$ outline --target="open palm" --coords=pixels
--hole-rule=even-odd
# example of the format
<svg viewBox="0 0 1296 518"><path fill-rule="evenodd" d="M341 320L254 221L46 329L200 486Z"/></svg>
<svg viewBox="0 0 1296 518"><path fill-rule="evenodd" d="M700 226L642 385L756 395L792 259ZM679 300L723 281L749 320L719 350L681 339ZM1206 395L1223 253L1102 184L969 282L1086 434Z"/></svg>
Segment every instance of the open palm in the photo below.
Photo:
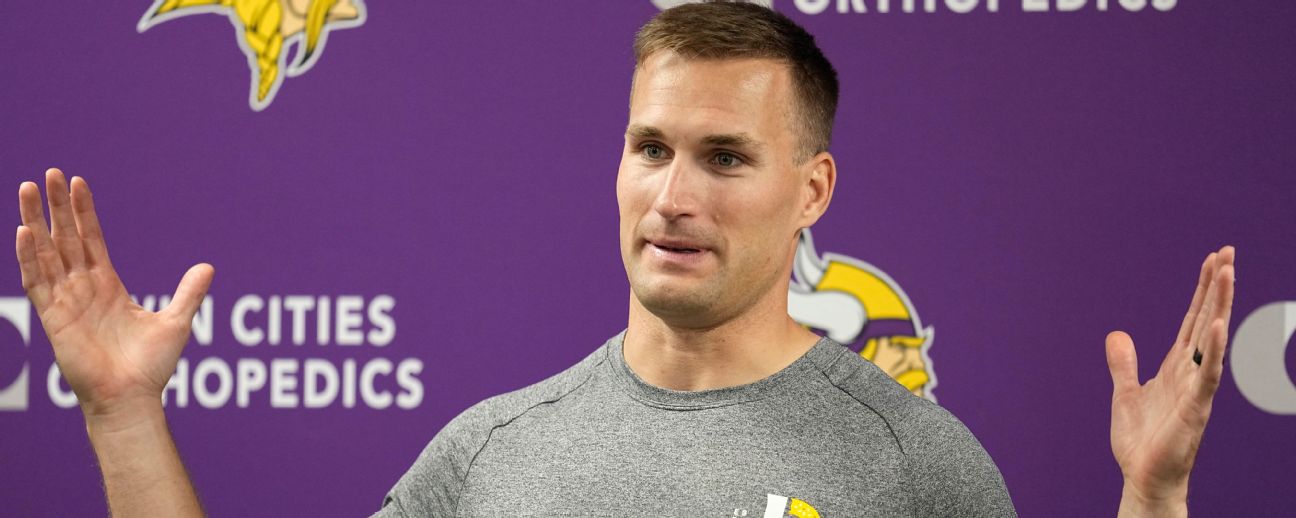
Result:
<svg viewBox="0 0 1296 518"><path fill-rule="evenodd" d="M70 189L61 170L50 169L45 178L52 225L46 225L38 187L32 182L23 183L18 191L23 225L17 229L16 250L24 287L37 312L53 348L60 368L87 412L109 412L113 407L141 398L159 398L187 340L192 319L212 279L213 269L205 263L192 267L182 279L170 305L155 314L132 302L111 264L88 186L83 179L73 178Z"/></svg>
<svg viewBox="0 0 1296 518"><path fill-rule="evenodd" d="M1211 411L1213 397L1220 383L1234 288L1234 248L1226 247L1209 256L1203 264L1196 291L1173 346L1162 362L1156 376L1145 384L1139 385L1136 353L1131 338L1123 332L1113 332L1107 338L1107 357L1113 380L1111 439L1113 452L1126 480L1126 489L1135 491L1138 498L1152 502L1186 499L1188 478Z"/></svg>

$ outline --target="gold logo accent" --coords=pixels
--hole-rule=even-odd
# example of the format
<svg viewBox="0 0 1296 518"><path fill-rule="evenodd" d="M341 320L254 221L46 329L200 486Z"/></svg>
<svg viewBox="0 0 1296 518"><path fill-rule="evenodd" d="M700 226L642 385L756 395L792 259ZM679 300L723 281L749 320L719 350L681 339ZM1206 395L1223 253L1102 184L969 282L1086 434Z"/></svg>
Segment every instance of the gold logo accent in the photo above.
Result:
<svg viewBox="0 0 1296 518"><path fill-rule="evenodd" d="M197 14L219 14L227 16L236 29L239 45L248 60L251 76L249 104L254 111L263 110L273 101L285 77L295 77L304 73L314 65L322 55L329 31L357 27L364 23L367 12L362 0L157 0L137 24L137 31L141 33L156 25L181 17ZM287 59L287 49L295 44L298 50L291 62Z"/></svg>

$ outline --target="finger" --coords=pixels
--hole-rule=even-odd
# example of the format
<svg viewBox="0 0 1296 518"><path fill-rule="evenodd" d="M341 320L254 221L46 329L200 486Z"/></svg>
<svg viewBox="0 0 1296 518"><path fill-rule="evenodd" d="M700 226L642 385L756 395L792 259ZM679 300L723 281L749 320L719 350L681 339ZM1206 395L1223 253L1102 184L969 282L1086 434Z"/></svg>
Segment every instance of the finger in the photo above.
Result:
<svg viewBox="0 0 1296 518"><path fill-rule="evenodd" d="M1205 297L1205 293L1209 285L1212 273L1212 268L1215 254L1210 254L1202 264L1197 285L1188 310L1184 318L1176 340L1176 344L1186 344L1190 342L1191 332L1195 328L1196 318Z"/></svg>
<svg viewBox="0 0 1296 518"><path fill-rule="evenodd" d="M1219 283L1215 282L1218 271L1219 255L1215 253L1211 255L1212 259L1210 282L1200 308L1195 318L1194 328L1189 338L1190 347L1185 351L1190 354L1195 351L1200 351L1203 340L1203 336L1211 322L1211 316L1215 310L1219 289Z"/></svg>
<svg viewBox="0 0 1296 518"><path fill-rule="evenodd" d="M1213 318L1222 318L1226 334L1230 323L1235 284L1235 264L1236 250L1231 246L1226 246L1221 249L1219 257L1220 265L1214 282L1219 285L1219 292L1214 304Z"/></svg>
<svg viewBox="0 0 1296 518"><path fill-rule="evenodd" d="M39 189L34 182L25 182L20 185L19 191L20 213L23 224L32 232L38 264L46 278L47 282L52 284L63 277L64 271L62 260L50 237L49 228L44 217Z"/></svg>
<svg viewBox="0 0 1296 518"><path fill-rule="evenodd" d="M92 195L87 182L82 177L74 177L71 182L71 202L78 232L83 244L88 266L97 266L110 267L110 262L106 245L94 206Z"/></svg>
<svg viewBox="0 0 1296 518"><path fill-rule="evenodd" d="M1220 268L1213 283L1218 287L1215 300L1212 305L1214 309L1210 316L1210 326L1205 333L1205 342L1202 346L1202 376L1217 387L1222 370L1222 363L1227 343L1227 332L1231 314L1234 284L1234 266L1226 264ZM1211 388L1212 395L1215 388Z"/></svg>
<svg viewBox="0 0 1296 518"><path fill-rule="evenodd" d="M35 240L32 231L24 226L18 226L16 234L16 254L21 272L22 286L39 313L49 299L50 288L47 280L41 270L37 260Z"/></svg>
<svg viewBox="0 0 1296 518"><path fill-rule="evenodd" d="M1220 264L1234 265L1236 256L1236 247L1229 245L1225 245L1219 252L1222 263Z"/></svg>
<svg viewBox="0 0 1296 518"><path fill-rule="evenodd" d="M51 168L46 174L46 190L51 220L51 237L62 258L63 263L67 270L78 270L85 268L85 259L83 246L76 228L75 218L72 213L70 197L66 180L61 170Z"/></svg>
<svg viewBox="0 0 1296 518"><path fill-rule="evenodd" d="M1203 360L1200 368L1195 396L1199 404L1208 404L1216 392L1221 382L1223 369L1223 360L1227 339L1227 328L1222 320L1215 320L1209 327L1207 331L1209 338L1203 348Z"/></svg>
<svg viewBox="0 0 1296 518"><path fill-rule="evenodd" d="M1106 356L1113 383L1113 394L1115 395L1139 388L1136 351L1132 340L1128 334L1120 331L1115 331L1106 336Z"/></svg>
<svg viewBox="0 0 1296 518"><path fill-rule="evenodd" d="M1225 329L1227 332L1231 318L1232 305L1234 296L1235 280L1235 249L1229 245L1221 255L1226 263L1221 267L1221 271L1217 281L1221 286L1219 298L1217 302L1217 316L1223 320Z"/></svg>
<svg viewBox="0 0 1296 518"><path fill-rule="evenodd" d="M163 311L171 317L181 320L187 324L191 321L206 294L214 276L214 269L210 264L203 263L191 267L182 278L172 298L171 302Z"/></svg>

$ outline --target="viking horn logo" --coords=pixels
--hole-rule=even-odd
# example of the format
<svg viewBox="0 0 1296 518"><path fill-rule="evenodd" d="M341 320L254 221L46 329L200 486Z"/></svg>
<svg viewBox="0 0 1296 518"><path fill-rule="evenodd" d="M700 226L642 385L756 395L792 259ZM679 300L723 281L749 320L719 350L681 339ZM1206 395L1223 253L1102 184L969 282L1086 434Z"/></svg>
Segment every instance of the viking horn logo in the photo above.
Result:
<svg viewBox="0 0 1296 518"><path fill-rule="evenodd" d="M329 31L357 27L364 23L367 12L362 0L157 0L137 23L137 31L141 33L156 25L178 18L195 14L222 14L229 18L237 33L239 46L247 57L251 75L249 104L254 111L261 111L273 101L285 77L293 77L303 74L315 64L323 52ZM287 49L295 44L297 51L291 62L287 59Z"/></svg>
<svg viewBox="0 0 1296 518"><path fill-rule="evenodd" d="M803 229L794 258L793 279L789 286L789 315L804 326L822 331L831 339L849 347L877 365L913 393L934 401L935 397L931 392L937 383L927 352L934 338L934 328L923 325L913 304L898 283L880 269L859 259L832 253L818 255L809 229Z"/></svg>

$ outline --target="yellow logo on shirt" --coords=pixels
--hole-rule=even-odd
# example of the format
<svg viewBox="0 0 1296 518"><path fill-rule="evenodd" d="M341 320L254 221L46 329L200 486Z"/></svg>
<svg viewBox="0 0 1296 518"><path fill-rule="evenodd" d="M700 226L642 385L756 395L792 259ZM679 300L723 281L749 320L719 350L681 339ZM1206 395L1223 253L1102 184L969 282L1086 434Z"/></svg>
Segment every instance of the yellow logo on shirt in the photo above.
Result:
<svg viewBox="0 0 1296 518"><path fill-rule="evenodd" d="M813 506L799 499L773 494L768 494L766 508L761 518L784 518L788 517L797 518L820 518L819 514ZM735 510L734 516L743 517L747 516L747 510Z"/></svg>

